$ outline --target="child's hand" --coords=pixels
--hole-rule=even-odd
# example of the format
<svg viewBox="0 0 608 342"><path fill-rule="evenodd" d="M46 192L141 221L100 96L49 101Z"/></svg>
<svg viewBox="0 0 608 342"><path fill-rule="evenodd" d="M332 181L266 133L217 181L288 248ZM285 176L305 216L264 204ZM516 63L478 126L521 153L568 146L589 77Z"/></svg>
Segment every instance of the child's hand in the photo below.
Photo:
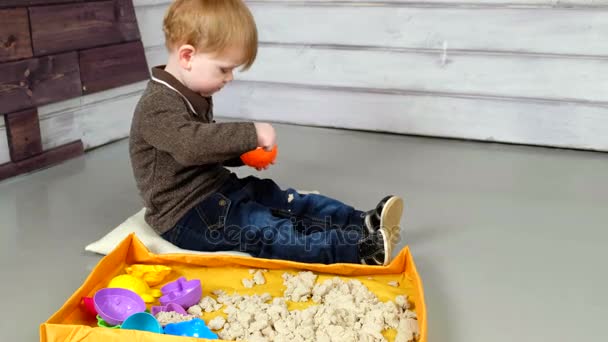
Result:
<svg viewBox="0 0 608 342"><path fill-rule="evenodd" d="M275 130L273 126L267 123L254 123L258 139L258 146L263 148L267 151L271 151L276 144L276 134Z"/></svg>

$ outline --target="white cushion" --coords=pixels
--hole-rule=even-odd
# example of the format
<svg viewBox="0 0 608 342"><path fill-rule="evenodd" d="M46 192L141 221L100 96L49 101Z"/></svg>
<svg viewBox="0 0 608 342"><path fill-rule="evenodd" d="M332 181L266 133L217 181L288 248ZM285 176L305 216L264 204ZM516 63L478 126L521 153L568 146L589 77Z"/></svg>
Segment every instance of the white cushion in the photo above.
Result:
<svg viewBox="0 0 608 342"><path fill-rule="evenodd" d="M85 247L86 251L104 255L108 254L131 233L135 233L137 237L152 253L157 254L186 253L193 254L222 254L242 256L250 256L250 254L236 251L204 252L182 249L165 240L148 225L144 219L145 207L134 215L130 217L99 240L91 243ZM297 191L301 194L319 194L319 191Z"/></svg>
<svg viewBox="0 0 608 342"><path fill-rule="evenodd" d="M100 239L84 247L86 251L104 255L108 254L122 241L130 234L134 232L137 237L152 253L157 254L183 253L194 254L223 254L243 256L251 256L246 253L235 251L209 252L204 252L182 249L165 240L144 221L145 207Z"/></svg>

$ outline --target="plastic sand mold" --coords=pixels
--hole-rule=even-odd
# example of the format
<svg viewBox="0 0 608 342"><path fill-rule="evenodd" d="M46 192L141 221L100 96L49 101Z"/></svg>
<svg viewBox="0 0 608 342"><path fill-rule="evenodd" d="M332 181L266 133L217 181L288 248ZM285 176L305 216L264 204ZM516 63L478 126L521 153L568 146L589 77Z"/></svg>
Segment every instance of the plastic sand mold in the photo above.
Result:
<svg viewBox="0 0 608 342"><path fill-rule="evenodd" d="M59 310L40 326L40 342L79 341L105 342L118 341L150 341L155 342L204 341L205 339L168 335L139 330L111 329L99 326L96 318L81 303L83 297L92 297L101 289L106 288L113 278L126 273L126 269L133 265L164 265L172 268L172 273L153 289L160 289L164 285L183 277L187 279L200 279L203 296L212 296L212 291L218 290L245 295L268 293L274 297L281 297L285 288L282 277L285 272L311 271L318 275L317 283L338 276L344 280L357 279L376 295L380 301L394 300L397 295L406 295L414 305L413 309L417 315L420 334L418 341L427 342L427 322L423 286L408 247L403 248L397 257L387 266L371 266L352 264L335 264L331 265L299 263L290 261L252 258L229 255L168 254L157 255L151 253L132 233L97 264L80 288L75 291ZM268 269L265 275L266 283L249 288L244 287L242 279L251 278L250 269ZM227 317L221 309L215 312L204 313L201 318L206 322L220 315ZM392 329L382 333L390 342L395 338L396 331ZM147 310L162 304L158 299L153 303L147 303ZM303 303L291 303L289 309L300 309Z"/></svg>

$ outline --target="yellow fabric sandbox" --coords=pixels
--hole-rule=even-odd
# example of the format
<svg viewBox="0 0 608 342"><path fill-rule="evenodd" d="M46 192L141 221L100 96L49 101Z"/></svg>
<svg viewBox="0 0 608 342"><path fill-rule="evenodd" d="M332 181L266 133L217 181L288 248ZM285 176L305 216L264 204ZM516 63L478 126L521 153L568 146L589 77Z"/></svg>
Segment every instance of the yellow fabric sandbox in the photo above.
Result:
<svg viewBox="0 0 608 342"><path fill-rule="evenodd" d="M417 314L420 328L420 342L427 342L426 311L422 283L408 248L404 248L390 265L381 267L350 264L335 264L331 265L309 264L280 260L263 259L224 255L168 254L158 255L150 253L133 233L97 264L83 284L64 304L59 310L40 326L40 342L79 341L105 342L118 341L150 341L155 342L202 341L203 339L181 337L129 330L112 329L97 327L96 320L84 311L80 304L82 297L92 297L97 290L105 287L114 276L125 273L124 269L131 264L157 264L170 266L174 271L159 287L184 275L187 279L200 279L203 286L203 296L210 296L212 291L223 288L229 295L235 291L241 294L268 293L275 297L283 296L284 288L282 274L286 272L311 271L319 275L319 281L336 276L346 279L358 279L377 295L381 301L394 300L397 295L406 295L414 304L414 310ZM247 289L241 283L242 278L252 278L248 271L253 268L269 269L265 274L266 284ZM218 315L224 315L221 309L217 312L207 313L201 318L207 321ZM308 303L289 303L289 309L299 309L311 304ZM390 329L383 334L389 341L393 339L396 332ZM398 288L387 284L393 280L399 283Z"/></svg>

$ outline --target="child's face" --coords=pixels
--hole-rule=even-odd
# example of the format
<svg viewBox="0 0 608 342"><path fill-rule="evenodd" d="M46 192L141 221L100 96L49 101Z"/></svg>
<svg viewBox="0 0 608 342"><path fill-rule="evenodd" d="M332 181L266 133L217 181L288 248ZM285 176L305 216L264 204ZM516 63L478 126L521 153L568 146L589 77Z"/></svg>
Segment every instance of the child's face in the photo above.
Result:
<svg viewBox="0 0 608 342"><path fill-rule="evenodd" d="M233 80L233 70L242 64L243 58L242 50L237 48L229 48L221 53L204 53L200 52L194 53L191 57L189 70L185 70L183 74L183 79L186 86L192 90L204 96L210 96L222 89L225 85Z"/></svg>

